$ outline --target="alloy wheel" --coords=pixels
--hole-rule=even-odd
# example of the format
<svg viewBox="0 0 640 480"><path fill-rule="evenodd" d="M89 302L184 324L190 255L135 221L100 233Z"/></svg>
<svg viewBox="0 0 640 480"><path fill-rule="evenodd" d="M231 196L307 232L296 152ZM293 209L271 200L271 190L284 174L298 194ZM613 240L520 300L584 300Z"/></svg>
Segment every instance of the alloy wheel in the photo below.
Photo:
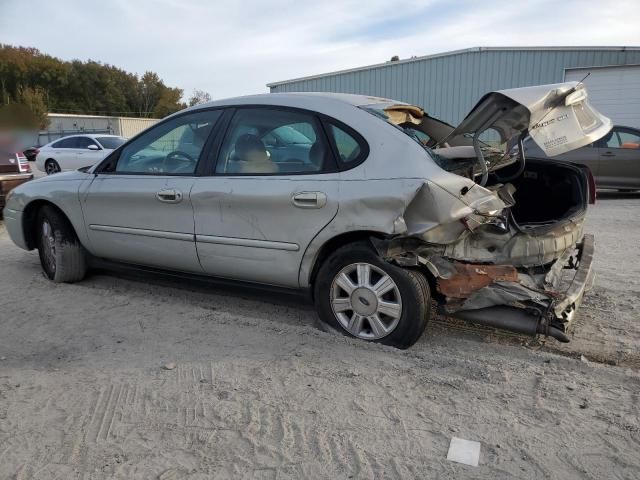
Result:
<svg viewBox="0 0 640 480"><path fill-rule="evenodd" d="M376 340L387 336L398 326L402 313L402 301L398 287L393 279L380 268L368 263L353 263L340 270L333 280L330 293L332 310L341 326L355 337L367 340Z"/></svg>

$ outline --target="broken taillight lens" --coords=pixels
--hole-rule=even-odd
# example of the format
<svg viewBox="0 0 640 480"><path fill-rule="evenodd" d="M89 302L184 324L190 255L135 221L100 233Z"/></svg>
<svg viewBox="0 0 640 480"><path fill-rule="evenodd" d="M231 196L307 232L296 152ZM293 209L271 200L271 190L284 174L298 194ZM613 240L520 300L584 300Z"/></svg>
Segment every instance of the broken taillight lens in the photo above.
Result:
<svg viewBox="0 0 640 480"><path fill-rule="evenodd" d="M589 199L589 204L595 204L596 202L596 185L594 177L590 169L588 168L587 167L588 173L588 177Z"/></svg>

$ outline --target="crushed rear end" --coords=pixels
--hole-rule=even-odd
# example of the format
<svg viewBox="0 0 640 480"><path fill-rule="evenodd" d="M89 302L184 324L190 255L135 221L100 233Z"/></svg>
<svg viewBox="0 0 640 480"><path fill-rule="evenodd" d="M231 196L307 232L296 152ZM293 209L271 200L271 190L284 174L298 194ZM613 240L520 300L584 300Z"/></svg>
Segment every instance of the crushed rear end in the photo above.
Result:
<svg viewBox="0 0 640 480"><path fill-rule="evenodd" d="M442 221L433 224L434 210L445 205L433 185L426 182L416 193L398 221L406 227L401 234L373 241L381 256L402 266L425 268L434 279L436 299L442 312L471 322L531 335L544 334L567 343L567 332L585 293L593 283L594 237L582 233L586 210L595 193L591 175L586 167L552 160L526 160L521 143L528 134L551 157L590 143L605 135L612 123L589 106L585 89L580 84L570 83L493 92L485 96L458 127L454 128L433 119L415 107L396 104L376 112L423 144L439 166L453 174L438 186L460 201L460 207L451 209ZM482 140L488 131L493 142Z"/></svg>

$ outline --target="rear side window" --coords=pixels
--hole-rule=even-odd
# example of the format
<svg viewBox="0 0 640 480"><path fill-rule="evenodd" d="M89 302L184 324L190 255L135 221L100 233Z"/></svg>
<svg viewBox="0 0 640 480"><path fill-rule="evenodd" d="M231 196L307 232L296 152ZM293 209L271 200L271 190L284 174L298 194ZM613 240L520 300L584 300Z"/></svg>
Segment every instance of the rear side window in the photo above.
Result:
<svg viewBox="0 0 640 480"><path fill-rule="evenodd" d="M330 151L324 140L321 126L317 118L311 114L304 112L266 108L243 108L236 112L228 128L216 165L216 173L238 175L269 175L310 174L326 171L330 155Z"/></svg>
<svg viewBox="0 0 640 480"><path fill-rule="evenodd" d="M54 148L76 148L76 142L77 137L69 137L71 138L66 138L58 141L51 146Z"/></svg>
<svg viewBox="0 0 640 480"><path fill-rule="evenodd" d="M362 141L356 138L355 135L348 132L346 130L331 123L329 126L329 131L336 148L339 159L342 164L348 168L352 167L361 162L366 155L366 144Z"/></svg>
<svg viewBox="0 0 640 480"><path fill-rule="evenodd" d="M629 131L620 130L618 133L620 140L620 147L623 148L637 149L640 148L640 135L637 133Z"/></svg>

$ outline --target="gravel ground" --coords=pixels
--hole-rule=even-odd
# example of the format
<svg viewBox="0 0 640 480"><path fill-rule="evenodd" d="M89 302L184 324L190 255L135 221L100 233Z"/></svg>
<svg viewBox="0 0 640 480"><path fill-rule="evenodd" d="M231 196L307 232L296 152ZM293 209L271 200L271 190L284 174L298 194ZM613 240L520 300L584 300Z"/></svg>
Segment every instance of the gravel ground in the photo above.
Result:
<svg viewBox="0 0 640 480"><path fill-rule="evenodd" d="M441 317L432 322L423 338L407 352L363 343L320 330L312 307L296 297L128 274L97 272L77 285L54 285L41 276L37 254L15 248L0 223L0 479L70 479L339 478L600 478L640 479L640 327L637 321L640 306L639 195L604 195L590 212L587 229L596 234L597 285L584 302L570 345L538 340L467 326ZM482 442L480 465L474 468L445 460L450 440L453 436Z"/></svg>

